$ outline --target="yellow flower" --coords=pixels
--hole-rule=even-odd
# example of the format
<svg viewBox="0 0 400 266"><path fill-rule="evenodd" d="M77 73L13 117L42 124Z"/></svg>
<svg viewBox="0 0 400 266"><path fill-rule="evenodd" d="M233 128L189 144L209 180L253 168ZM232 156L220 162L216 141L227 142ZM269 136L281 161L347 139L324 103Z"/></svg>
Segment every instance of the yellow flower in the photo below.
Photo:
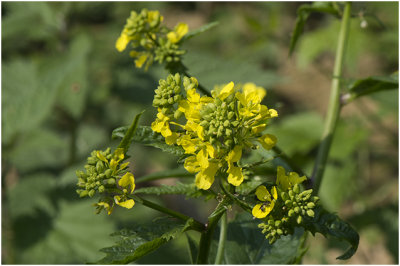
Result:
<svg viewBox="0 0 400 266"><path fill-rule="evenodd" d="M188 172L193 173L199 172L201 169L201 168L197 160L196 156L191 156L187 158L186 158L184 163L184 167Z"/></svg>
<svg viewBox="0 0 400 266"><path fill-rule="evenodd" d="M109 215L111 214L113 210L113 206L110 206L108 203L104 202L99 202L94 205L97 206L101 208L99 211L99 213L102 209L103 208L107 210L107 214Z"/></svg>
<svg viewBox="0 0 400 266"><path fill-rule="evenodd" d="M116 204L120 206L125 208L130 209L134 206L135 203L133 199L126 199L126 197L120 196L114 196L114 200ZM123 201L120 200L122 199Z"/></svg>
<svg viewBox="0 0 400 266"><path fill-rule="evenodd" d="M118 185L125 188L130 187L130 193L132 193L133 192L135 188L134 177L132 173L128 172L118 181Z"/></svg>
<svg viewBox="0 0 400 266"><path fill-rule="evenodd" d="M161 133L164 137L167 137L172 135L172 132L169 127L169 122L167 122L171 119L167 116L165 116L159 109L159 113L157 115L157 119L152 123L151 127L153 131Z"/></svg>
<svg viewBox="0 0 400 266"><path fill-rule="evenodd" d="M301 183L307 179L305 176L300 177L296 172L290 172L288 176L285 174L285 170L282 166L278 166L277 171L277 179L276 183L280 188L281 186L282 190L286 191L289 189L288 188L292 187L296 184L300 184Z"/></svg>
<svg viewBox="0 0 400 266"><path fill-rule="evenodd" d="M269 150L274 147L277 141L277 139L274 135L268 134L266 134L257 139L260 142L264 149Z"/></svg>
<svg viewBox="0 0 400 266"><path fill-rule="evenodd" d="M135 64L137 68L141 68L148 58L148 54L141 54L138 59L135 60Z"/></svg>
<svg viewBox="0 0 400 266"><path fill-rule="evenodd" d="M234 162L238 162L241 158L242 154L242 148L244 148L240 145L236 145L233 150L230 151L226 157L226 161L230 164Z"/></svg>
<svg viewBox="0 0 400 266"><path fill-rule="evenodd" d="M228 171L227 171L229 174L227 179L229 183L235 186L238 186L243 182L244 178L241 167L231 166L233 167L229 167Z"/></svg>
<svg viewBox="0 0 400 266"><path fill-rule="evenodd" d="M252 211L252 215L257 218L263 218L267 216L272 210L278 197L276 187L274 186L271 191L272 193L272 197L265 186L259 186L257 189L255 194L260 201L263 201L263 203L258 204L253 207Z"/></svg>
<svg viewBox="0 0 400 266"><path fill-rule="evenodd" d="M239 113L244 116L249 117L253 116L259 113L261 109L261 104L260 104L263 98L265 97L266 93L265 89L261 87L257 87L255 84L251 83L246 83L243 87L243 93L239 92L235 93L236 98L240 101L241 105L239 109Z"/></svg>
<svg viewBox="0 0 400 266"><path fill-rule="evenodd" d="M223 101L225 99L234 92L234 84L231 80L231 82L224 86L220 92L219 91L218 97Z"/></svg>
<svg viewBox="0 0 400 266"><path fill-rule="evenodd" d="M117 40L115 45L116 49L120 52L124 51L129 42L132 39L128 34L127 35L125 30L123 30L123 31Z"/></svg>
<svg viewBox="0 0 400 266"><path fill-rule="evenodd" d="M174 31L169 32L167 35L168 40L172 43L177 43L181 40L184 35L186 35L189 29L188 25L184 23L180 23L175 26Z"/></svg>
<svg viewBox="0 0 400 266"><path fill-rule="evenodd" d="M206 190L210 188L214 181L215 177L214 177L219 168L217 163L209 163L208 167L199 172L196 176L195 182L196 186L200 189Z"/></svg>

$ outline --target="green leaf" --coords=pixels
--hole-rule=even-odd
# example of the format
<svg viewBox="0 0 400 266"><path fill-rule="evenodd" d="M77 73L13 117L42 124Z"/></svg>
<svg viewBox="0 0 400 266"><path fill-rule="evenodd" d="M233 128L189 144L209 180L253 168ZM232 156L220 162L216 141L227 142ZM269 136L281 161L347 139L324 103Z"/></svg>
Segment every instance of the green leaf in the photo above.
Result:
<svg viewBox="0 0 400 266"><path fill-rule="evenodd" d="M228 224L227 242L226 243L224 256L226 264L289 264L297 260L302 251L300 247L302 242L301 238L304 233L303 229L296 228L295 234L282 237L271 246L268 241L257 226L259 221L252 219L251 215L247 213L241 213L236 216L234 221Z"/></svg>
<svg viewBox="0 0 400 266"><path fill-rule="evenodd" d="M136 130L138 126L138 122L140 118L144 111L142 111L142 112L136 115L132 123L127 130L120 143L118 146L118 148L123 148L125 152L125 154L128 150L134 136Z"/></svg>
<svg viewBox="0 0 400 266"><path fill-rule="evenodd" d="M186 234L188 251L190 259L190 263L193 264L196 262L197 255L198 251L198 246L192 237L187 233Z"/></svg>
<svg viewBox="0 0 400 266"><path fill-rule="evenodd" d="M175 238L181 233L185 231L190 224L191 220L189 220L185 225L174 219L166 218L158 219L151 223L144 226L138 226L131 230L124 229L111 235L119 238L115 246L101 249L102 252L106 253L105 257L97 262L99 264L126 264L134 261L152 252L157 249L162 245Z"/></svg>
<svg viewBox="0 0 400 266"><path fill-rule="evenodd" d="M389 90L398 89L398 73L388 76L373 76L363 79L358 80L352 83L348 88L348 93L342 96L342 103L346 104L359 97L371 94L382 91Z"/></svg>
<svg viewBox="0 0 400 266"><path fill-rule="evenodd" d="M311 5L307 4L300 6L297 12L297 16L294 30L293 30L290 42L289 51L290 56L293 52L299 38L303 31L306 22L310 14L314 12L326 13L331 14L337 17L340 17L340 13L338 9L334 5L333 3L329 2L315 2Z"/></svg>
<svg viewBox="0 0 400 266"><path fill-rule="evenodd" d="M132 139L135 142L154 147L158 148L164 151L178 156L182 156L185 154L183 148L179 146L166 144L164 138L161 134L155 132L148 126L139 126L134 135ZM126 127L120 127L116 129L112 132L112 139L124 137L128 128Z"/></svg>
<svg viewBox="0 0 400 266"><path fill-rule="evenodd" d="M335 259L344 260L351 258L357 250L359 242L359 236L357 232L346 222L342 220L336 215L328 212L321 207L314 209L315 216L312 218L304 216L305 224L305 228L310 231L314 235L316 233L320 233L326 237L331 236L341 240L347 241L351 246L345 253Z"/></svg>
<svg viewBox="0 0 400 266"><path fill-rule="evenodd" d="M156 186L140 188L135 190L135 195L136 193L151 194L159 195L172 194L176 194L185 195L188 197L192 198L196 198L202 196L214 197L213 196L211 192L204 190L197 189L197 188L194 183L190 184L186 184L178 182L174 185L166 185L162 184L161 186Z"/></svg>
<svg viewBox="0 0 400 266"><path fill-rule="evenodd" d="M183 36L182 40L184 41L192 38L215 27L220 23L217 21L215 21L204 25L197 29L192 31L190 31L184 36Z"/></svg>

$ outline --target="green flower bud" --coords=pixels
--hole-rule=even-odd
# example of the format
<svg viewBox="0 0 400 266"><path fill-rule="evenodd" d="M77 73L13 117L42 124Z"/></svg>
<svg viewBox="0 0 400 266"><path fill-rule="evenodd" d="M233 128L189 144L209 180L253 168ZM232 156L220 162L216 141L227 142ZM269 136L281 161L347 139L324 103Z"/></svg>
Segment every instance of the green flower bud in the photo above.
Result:
<svg viewBox="0 0 400 266"><path fill-rule="evenodd" d="M291 200L287 200L284 202L285 206L287 206L289 208L293 206L293 204Z"/></svg>
<svg viewBox="0 0 400 266"><path fill-rule="evenodd" d="M291 190L288 191L288 192L290 199L293 199L294 197L294 192Z"/></svg>
<svg viewBox="0 0 400 266"><path fill-rule="evenodd" d="M314 217L314 211L312 210L307 210L307 215L310 217Z"/></svg>
<svg viewBox="0 0 400 266"><path fill-rule="evenodd" d="M281 221L280 220L276 220L278 221L275 221L275 226L278 227L281 225Z"/></svg>
<svg viewBox="0 0 400 266"><path fill-rule="evenodd" d="M91 157L90 157L87 159L87 163L90 165L95 165L97 161L95 158Z"/></svg>
<svg viewBox="0 0 400 266"><path fill-rule="evenodd" d="M293 190L296 194L300 192L300 188L298 184L295 184L293 188Z"/></svg>
<svg viewBox="0 0 400 266"><path fill-rule="evenodd" d="M282 191L280 195L281 195L282 200L285 201L285 206L286 204L286 202L289 198L288 194L286 192Z"/></svg>
<svg viewBox="0 0 400 266"><path fill-rule="evenodd" d="M92 189L88 192L89 197L93 197L95 195L95 191L96 190Z"/></svg>
<svg viewBox="0 0 400 266"><path fill-rule="evenodd" d="M88 191L86 190L82 190L78 193L81 198L87 196L88 195Z"/></svg>
<svg viewBox="0 0 400 266"><path fill-rule="evenodd" d="M310 203L307 203L307 207L310 209L314 208L315 206L316 205L312 202L308 202Z"/></svg>
<svg viewBox="0 0 400 266"><path fill-rule="evenodd" d="M283 231L282 230L278 228L277 231L278 235L282 235L283 233Z"/></svg>
<svg viewBox="0 0 400 266"><path fill-rule="evenodd" d="M99 186L98 190L101 194L102 193L105 191L105 188L102 184L101 186Z"/></svg>
<svg viewBox="0 0 400 266"><path fill-rule="evenodd" d="M96 165L96 169L98 173L100 173L104 171L104 165L102 161L97 161Z"/></svg>
<svg viewBox="0 0 400 266"><path fill-rule="evenodd" d="M297 218L296 222L299 224L302 222L302 216L299 215Z"/></svg>
<svg viewBox="0 0 400 266"><path fill-rule="evenodd" d="M109 178L108 180L107 178L107 184L114 185L116 182L117 181L113 178Z"/></svg>
<svg viewBox="0 0 400 266"><path fill-rule="evenodd" d="M299 207L295 207L294 210L294 212L298 213L296 214L300 213L301 209Z"/></svg>
<svg viewBox="0 0 400 266"><path fill-rule="evenodd" d="M292 209L291 208L288 212L288 216L291 217L294 215L294 210Z"/></svg>
<svg viewBox="0 0 400 266"><path fill-rule="evenodd" d="M107 169L104 173L107 178L110 178L112 174L112 170L111 169Z"/></svg>

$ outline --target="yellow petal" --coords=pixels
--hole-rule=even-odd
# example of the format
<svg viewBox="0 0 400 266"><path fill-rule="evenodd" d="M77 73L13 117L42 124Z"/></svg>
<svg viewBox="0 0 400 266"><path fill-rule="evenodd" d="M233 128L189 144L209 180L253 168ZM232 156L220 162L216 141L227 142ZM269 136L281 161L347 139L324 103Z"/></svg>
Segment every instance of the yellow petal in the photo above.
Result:
<svg viewBox="0 0 400 266"><path fill-rule="evenodd" d="M135 203L133 199L131 199L120 202L121 198L120 196L114 196L115 203L120 206L125 208L130 209L134 206Z"/></svg>
<svg viewBox="0 0 400 266"><path fill-rule="evenodd" d="M278 166L277 169L277 177L276 184L282 188L282 189L286 191L289 187L289 180L287 175L286 177L285 170L282 166Z"/></svg>
<svg viewBox="0 0 400 266"><path fill-rule="evenodd" d="M124 154L124 149L122 148L118 148L114 151L113 155L114 159L118 162L124 159L125 155Z"/></svg>
<svg viewBox="0 0 400 266"><path fill-rule="evenodd" d="M137 68L141 68L146 61L148 57L148 55L146 54L142 54L144 55L140 55L138 59L135 60L135 64Z"/></svg>
<svg viewBox="0 0 400 266"><path fill-rule="evenodd" d="M201 169L197 160L195 156L191 156L187 158L186 159L184 163L184 167L188 172L193 173L199 172Z"/></svg>
<svg viewBox="0 0 400 266"><path fill-rule="evenodd" d="M239 161L242 155L242 146L240 145L236 145L233 150L230 151L227 156L226 159L227 162L230 163Z"/></svg>
<svg viewBox="0 0 400 266"><path fill-rule="evenodd" d="M244 177L242 173L242 168L238 167L232 167L230 170L228 177L228 179L227 177L229 183L235 186L239 186L243 181Z"/></svg>
<svg viewBox="0 0 400 266"><path fill-rule="evenodd" d="M221 100L223 100L233 93L234 91L234 84L235 83L231 82L229 83L223 87L223 88L220 92L218 96Z"/></svg>
<svg viewBox="0 0 400 266"><path fill-rule="evenodd" d="M178 134L174 132L172 132L170 136L165 137L165 140L168 145L172 145L175 144L178 138Z"/></svg>
<svg viewBox="0 0 400 266"><path fill-rule="evenodd" d="M167 35L168 40L172 43L176 43L180 41L184 35L188 32L189 28L187 24L183 23L179 23L175 28L174 31L169 32Z"/></svg>
<svg viewBox="0 0 400 266"><path fill-rule="evenodd" d="M117 40L115 46L118 51L121 52L125 50L127 45L128 44L130 40L129 36L125 33L123 32Z"/></svg>
<svg viewBox="0 0 400 266"><path fill-rule="evenodd" d="M206 168L209 166L208 157L208 153L206 149L202 149L197 153L196 158L201 168L205 169Z"/></svg>
<svg viewBox="0 0 400 266"><path fill-rule="evenodd" d="M118 185L122 187L126 187L130 186L131 190L130 191L131 194L133 192L135 188L134 177L132 173L128 172L118 181Z"/></svg>
<svg viewBox="0 0 400 266"><path fill-rule="evenodd" d="M112 213L113 207L108 204L109 203L104 202L100 202L95 205L100 206L101 206L105 209L107 210L107 214L110 215Z"/></svg>
<svg viewBox="0 0 400 266"><path fill-rule="evenodd" d="M214 177L216 173L218 170L218 164L214 163L210 163L208 168L200 172L196 175L195 183L198 188L201 189L206 190L210 188L213 183L215 178Z"/></svg>
<svg viewBox="0 0 400 266"><path fill-rule="evenodd" d="M252 210L252 215L257 218L259 218L261 219L266 217L272 210L274 206L274 202L270 202L269 205L264 203L259 204L255 205L253 209Z"/></svg>
<svg viewBox="0 0 400 266"><path fill-rule="evenodd" d="M290 172L288 178L290 185L293 186L296 184L300 184L301 183L307 179L305 176L299 177L299 175L295 172Z"/></svg>
<svg viewBox="0 0 400 266"><path fill-rule="evenodd" d="M261 186L257 187L257 188L255 193L257 197L260 201L271 201L271 194L270 194L265 186Z"/></svg>
<svg viewBox="0 0 400 266"><path fill-rule="evenodd" d="M273 188L271 190L272 195L275 200L277 200L278 196L276 187L274 185Z"/></svg>
<svg viewBox="0 0 400 266"><path fill-rule="evenodd" d="M266 125L267 124L262 124L252 127L253 128L251 130L253 134L257 134L261 132L265 129Z"/></svg>
<svg viewBox="0 0 400 266"><path fill-rule="evenodd" d="M269 134L266 134L257 139L260 142L264 149L269 150L273 147L274 147L277 142L277 138L273 135Z"/></svg>
<svg viewBox="0 0 400 266"><path fill-rule="evenodd" d="M100 151L97 151L96 156L97 154L97 158L106 163L108 163L108 161L103 155Z"/></svg>

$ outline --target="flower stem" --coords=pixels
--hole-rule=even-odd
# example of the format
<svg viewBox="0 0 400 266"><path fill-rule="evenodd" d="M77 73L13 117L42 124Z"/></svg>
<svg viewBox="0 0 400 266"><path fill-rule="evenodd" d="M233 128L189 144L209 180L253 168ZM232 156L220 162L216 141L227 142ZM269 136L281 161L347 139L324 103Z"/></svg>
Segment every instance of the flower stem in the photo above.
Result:
<svg viewBox="0 0 400 266"><path fill-rule="evenodd" d="M143 204L143 205L171 216L179 219L184 221L193 220L191 228L199 232L203 232L205 229L205 225L202 223L197 221L191 217L187 216L183 214L172 210L142 198L136 195L129 196L137 202Z"/></svg>
<svg viewBox="0 0 400 266"><path fill-rule="evenodd" d="M217 252L217 253L214 265L215 264L221 264L224 257L224 251L227 233L227 215L225 212L222 216L220 226L220 235Z"/></svg>
<svg viewBox="0 0 400 266"><path fill-rule="evenodd" d="M314 168L313 170L312 179L314 183L314 189L315 193L318 193L321 183L325 168L331 145L337 123L339 117L341 104L340 103L340 79L342 75L342 71L345 51L349 29L349 24L351 12L351 2L346 2L341 24L339 35L332 80L331 87L331 92L325 125Z"/></svg>

